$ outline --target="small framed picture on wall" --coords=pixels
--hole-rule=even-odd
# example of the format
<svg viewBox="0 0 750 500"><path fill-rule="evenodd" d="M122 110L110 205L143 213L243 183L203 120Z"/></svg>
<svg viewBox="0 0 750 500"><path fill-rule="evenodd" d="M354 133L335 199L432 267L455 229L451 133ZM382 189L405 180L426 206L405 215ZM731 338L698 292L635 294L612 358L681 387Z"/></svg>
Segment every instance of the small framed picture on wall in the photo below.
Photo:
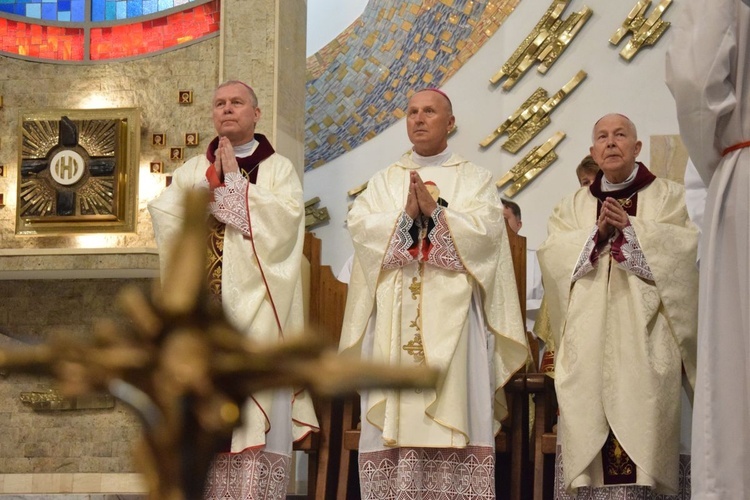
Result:
<svg viewBox="0 0 750 500"><path fill-rule="evenodd" d="M184 149L181 147L171 147L170 150L170 159L174 161L182 160L184 156L183 153Z"/></svg>

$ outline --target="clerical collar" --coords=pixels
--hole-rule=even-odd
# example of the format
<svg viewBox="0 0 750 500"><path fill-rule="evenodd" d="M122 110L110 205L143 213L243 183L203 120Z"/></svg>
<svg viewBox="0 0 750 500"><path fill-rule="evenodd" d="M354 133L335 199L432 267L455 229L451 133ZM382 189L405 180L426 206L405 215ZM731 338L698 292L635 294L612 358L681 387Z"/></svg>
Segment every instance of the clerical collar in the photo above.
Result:
<svg viewBox="0 0 750 500"><path fill-rule="evenodd" d="M233 147L234 151L236 157L243 158L250 156L258 145L258 141L253 138L250 142L240 145Z"/></svg>
<svg viewBox="0 0 750 500"><path fill-rule="evenodd" d="M620 183L612 183L607 180L606 177L602 176L601 183L601 192L607 192L618 191L626 188L630 186L635 180L639 168L639 164L635 162L633 170L626 180Z"/></svg>
<svg viewBox="0 0 750 500"><path fill-rule="evenodd" d="M630 216L636 216L637 210L638 192L650 185L656 178L643 163L637 162L633 173L625 182L616 184L606 183L607 187L613 188L610 190L604 190L605 183L603 176L603 170L598 172L594 181L589 187L590 193L601 202L597 204L597 216L599 215L602 204L609 197L616 199Z"/></svg>
<svg viewBox="0 0 750 500"><path fill-rule="evenodd" d="M423 156L419 155L416 151L412 151L411 157L412 161L421 167L436 166L440 166L448 160L452 153L451 153L447 147L444 151L433 156Z"/></svg>

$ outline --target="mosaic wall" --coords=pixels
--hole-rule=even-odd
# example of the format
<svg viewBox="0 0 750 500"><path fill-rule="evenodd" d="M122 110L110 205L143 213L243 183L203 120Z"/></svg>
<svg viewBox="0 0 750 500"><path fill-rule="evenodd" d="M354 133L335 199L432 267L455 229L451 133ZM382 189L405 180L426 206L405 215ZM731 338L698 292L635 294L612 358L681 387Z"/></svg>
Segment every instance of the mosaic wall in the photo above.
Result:
<svg viewBox="0 0 750 500"><path fill-rule="evenodd" d="M0 0L0 53L32 59L69 62L102 61L138 57L172 49L182 45L217 35L219 30L219 0L203 1L191 0L59 0L50 2L46 0ZM48 22L71 21L70 25L47 25ZM116 20L133 20L137 22L111 25ZM90 8L91 20L85 19L85 11ZM12 14L13 18L2 17L5 13ZM185 10L175 12L182 5ZM163 11L164 15L160 17L158 13ZM88 27L89 37L85 36Z"/></svg>
<svg viewBox="0 0 750 500"><path fill-rule="evenodd" d="M404 116L408 99L415 89L440 86L462 66L496 31L521 0L371 0L360 18L334 40L307 61L305 160L305 170L318 167L372 138Z"/></svg>

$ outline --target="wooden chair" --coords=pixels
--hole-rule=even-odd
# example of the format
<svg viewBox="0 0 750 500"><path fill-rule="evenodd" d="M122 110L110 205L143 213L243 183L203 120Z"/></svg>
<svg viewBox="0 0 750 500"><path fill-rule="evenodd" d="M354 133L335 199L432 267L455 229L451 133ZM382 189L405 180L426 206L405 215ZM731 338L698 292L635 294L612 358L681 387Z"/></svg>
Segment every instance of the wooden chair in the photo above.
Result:
<svg viewBox="0 0 750 500"><path fill-rule="evenodd" d="M498 485L504 490L505 494L498 493L498 498L506 497L515 500L528 499L533 486L531 473L529 471L529 406L526 374L519 372L511 378L506 387L511 416L503 423L503 428L496 437L496 452L499 459L507 458L510 463L510 478L501 478ZM360 411L359 398L347 398L344 404L342 421L344 425L341 446L337 494L337 499L350 499L359 498L358 479L355 454L358 450L360 434ZM506 223L522 315L524 322L526 314L525 304L526 290L526 238L513 232Z"/></svg>
<svg viewBox="0 0 750 500"><path fill-rule="evenodd" d="M321 500L335 498L336 477L339 466L339 455L341 444L341 423L342 401L315 397L314 402L320 426L320 432L310 434L304 439L294 444L294 450L305 451L308 455L308 499ZM307 297L308 325L334 347L338 345L343 319L346 300L347 285L336 280L330 266L321 266L321 241L311 233L306 233L303 252L309 263L309 293Z"/></svg>
<svg viewBox="0 0 750 500"><path fill-rule="evenodd" d="M535 404L535 417L533 438L534 457L533 500L551 500L554 496L555 458L557 438L556 433L553 427L556 422L557 410L557 403L553 379L544 373L532 374L534 380L529 383L537 394Z"/></svg>

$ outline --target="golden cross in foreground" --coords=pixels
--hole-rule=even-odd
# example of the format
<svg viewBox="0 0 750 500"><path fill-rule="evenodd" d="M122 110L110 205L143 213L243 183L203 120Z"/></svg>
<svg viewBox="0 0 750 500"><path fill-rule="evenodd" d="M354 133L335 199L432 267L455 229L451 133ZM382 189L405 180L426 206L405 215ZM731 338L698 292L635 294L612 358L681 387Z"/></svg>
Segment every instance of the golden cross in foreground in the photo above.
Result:
<svg viewBox="0 0 750 500"><path fill-rule="evenodd" d="M202 497L206 474L214 455L240 422L242 403L255 392L281 387L306 388L319 395L330 396L376 387L435 387L438 372L422 367L384 367L338 356L334 348L313 335L274 345L259 345L251 342L229 324L219 306L207 299L206 268L206 191L186 195L184 226L174 245L175 251L163 278L163 286L148 299L134 288L123 288L118 298L119 305L129 318L127 331L110 321L103 321L96 325L90 342L80 342L71 335L54 336L46 343L14 351L0 350L0 368L8 371L50 375L57 378L62 396L77 397L104 389L133 408L143 422L143 442L136 450L135 464L144 474L152 499L182 500Z"/></svg>

